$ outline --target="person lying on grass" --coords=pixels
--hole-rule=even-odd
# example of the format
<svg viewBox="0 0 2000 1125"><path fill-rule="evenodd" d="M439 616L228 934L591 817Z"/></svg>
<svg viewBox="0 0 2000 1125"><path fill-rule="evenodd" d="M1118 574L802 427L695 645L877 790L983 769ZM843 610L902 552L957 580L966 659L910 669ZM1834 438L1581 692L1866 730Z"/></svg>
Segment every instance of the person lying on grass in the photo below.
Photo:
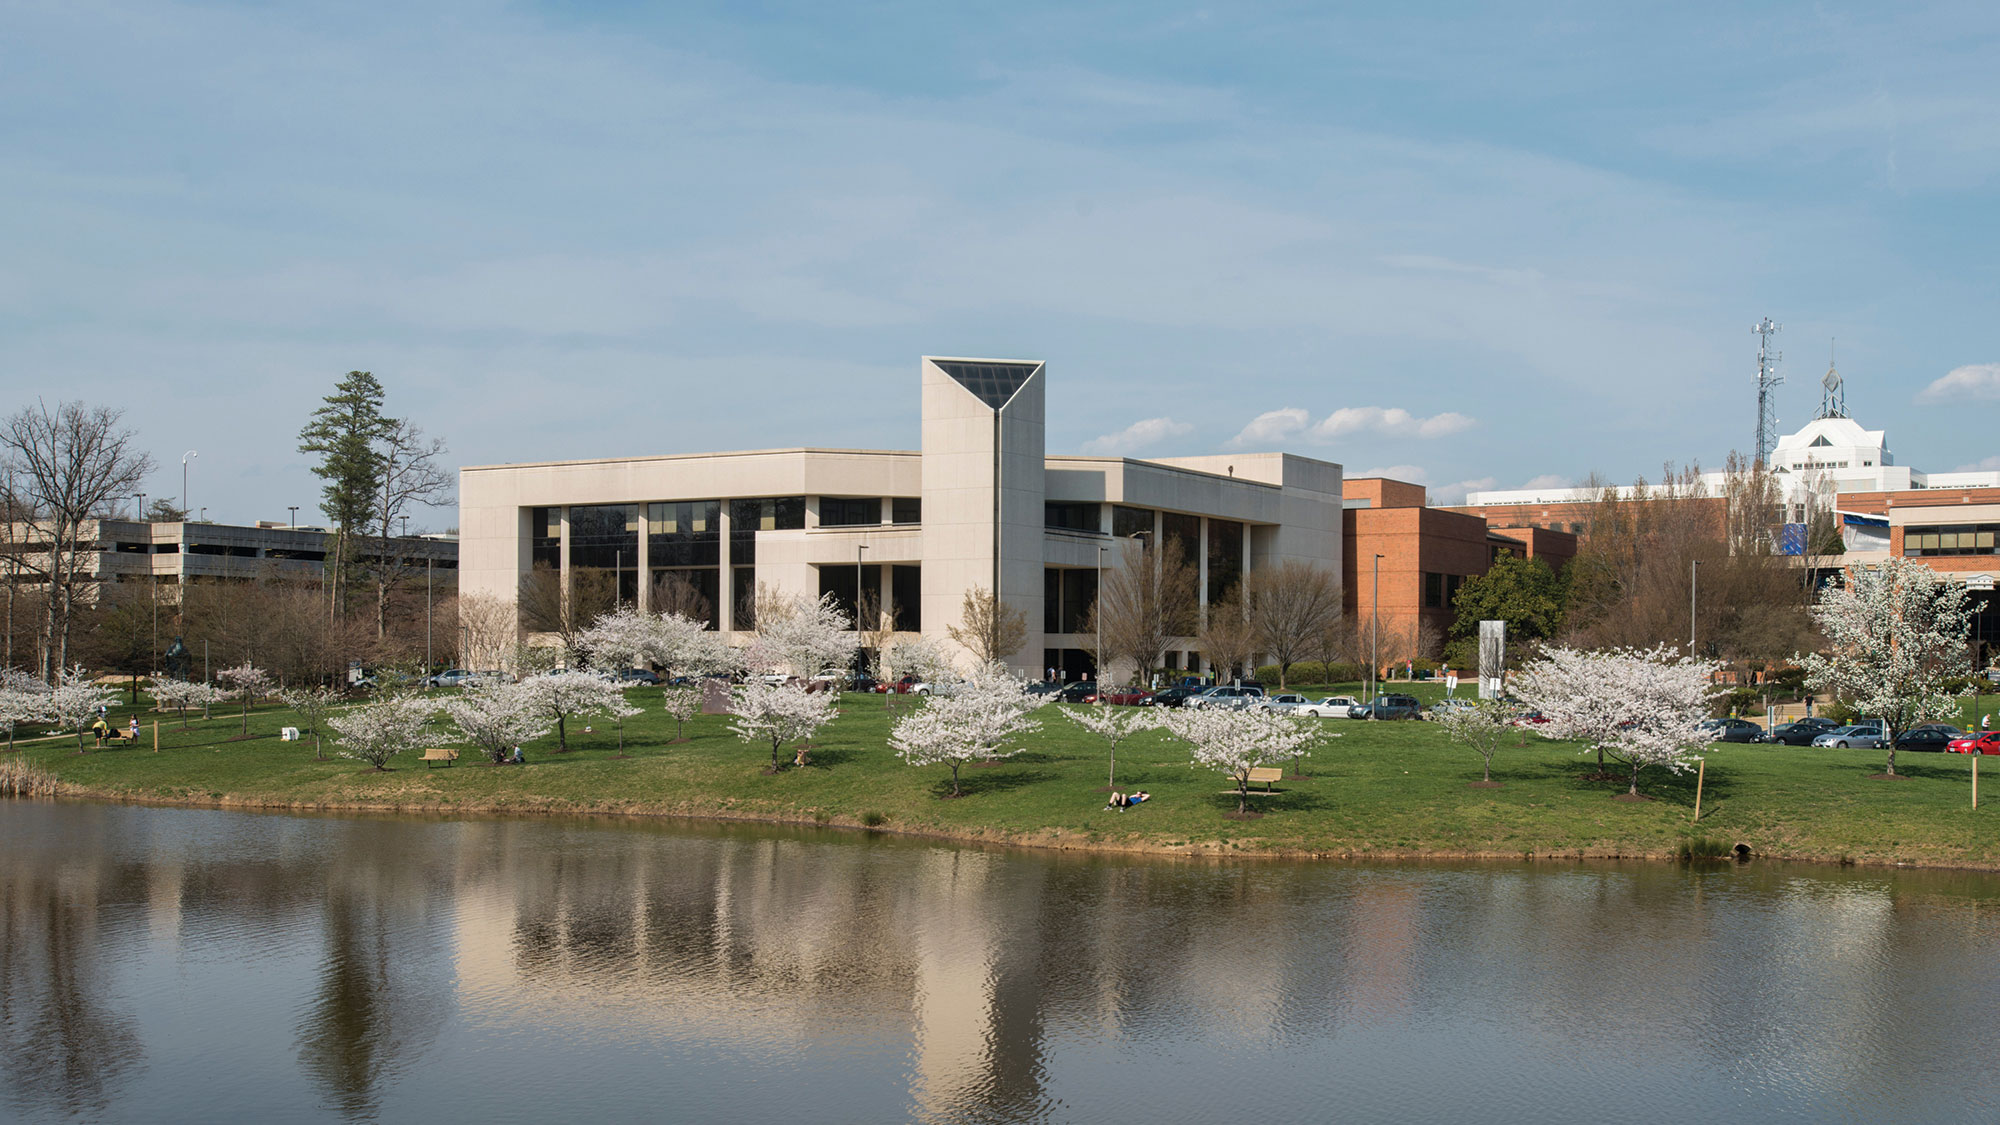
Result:
<svg viewBox="0 0 2000 1125"><path fill-rule="evenodd" d="M1107 810L1114 809L1121 812L1138 805L1150 799L1150 795L1142 790L1127 794L1114 791L1111 795L1110 800L1106 807Z"/></svg>

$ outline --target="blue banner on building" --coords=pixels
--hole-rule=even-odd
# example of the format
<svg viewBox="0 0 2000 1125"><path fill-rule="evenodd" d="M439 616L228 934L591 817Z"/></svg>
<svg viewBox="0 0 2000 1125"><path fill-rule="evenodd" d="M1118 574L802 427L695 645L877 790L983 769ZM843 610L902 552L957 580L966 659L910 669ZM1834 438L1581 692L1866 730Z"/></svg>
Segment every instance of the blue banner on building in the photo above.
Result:
<svg viewBox="0 0 2000 1125"><path fill-rule="evenodd" d="M1800 556L1806 554L1807 535L1805 523L1786 523L1781 527L1777 540L1779 555Z"/></svg>

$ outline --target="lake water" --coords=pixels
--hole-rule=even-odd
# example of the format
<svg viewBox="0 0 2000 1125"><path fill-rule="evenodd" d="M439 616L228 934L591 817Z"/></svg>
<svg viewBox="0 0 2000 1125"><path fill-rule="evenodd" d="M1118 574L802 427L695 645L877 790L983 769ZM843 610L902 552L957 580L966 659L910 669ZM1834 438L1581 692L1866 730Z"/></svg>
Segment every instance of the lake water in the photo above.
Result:
<svg viewBox="0 0 2000 1125"><path fill-rule="evenodd" d="M1727 865L1355 865L1139 860L964 849L882 836L656 823L320 818L0 801L0 1120L104 1121L1273 1122L1989 1122L2000 1118L2000 880L1980 875Z"/></svg>

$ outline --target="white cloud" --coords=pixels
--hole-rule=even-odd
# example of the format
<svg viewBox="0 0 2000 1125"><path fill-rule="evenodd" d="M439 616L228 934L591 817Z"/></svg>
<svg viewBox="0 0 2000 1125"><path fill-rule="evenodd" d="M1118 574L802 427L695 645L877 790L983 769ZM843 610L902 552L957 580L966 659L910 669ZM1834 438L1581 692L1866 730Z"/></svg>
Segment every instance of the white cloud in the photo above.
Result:
<svg viewBox="0 0 2000 1125"><path fill-rule="evenodd" d="M1347 474L1348 479L1382 477L1425 486L1430 504L1434 506L1453 506L1462 504L1468 492L1491 489L1498 483L1491 476L1444 483L1434 483L1429 472L1421 466L1410 464L1400 464L1373 468Z"/></svg>
<svg viewBox="0 0 2000 1125"><path fill-rule="evenodd" d="M1262 413L1254 419L1226 444L1227 448L1249 448L1281 442L1302 432L1309 425L1310 413L1302 408L1289 407Z"/></svg>
<svg viewBox="0 0 2000 1125"><path fill-rule="evenodd" d="M2000 455L1986 457L1977 462L1958 466L1953 472L1979 472L2000 470Z"/></svg>
<svg viewBox="0 0 2000 1125"><path fill-rule="evenodd" d="M1433 438L1461 432L1476 424L1475 420L1465 415L1453 412L1444 412L1428 417L1417 416L1404 409L1366 406L1338 408L1313 428L1312 435L1321 440L1329 440L1352 433L1369 432L1390 436Z"/></svg>
<svg viewBox="0 0 2000 1125"><path fill-rule="evenodd" d="M1364 433L1398 437L1435 438L1461 432L1476 425L1478 420L1455 412L1444 412L1427 417L1415 415L1405 409L1364 406L1337 408L1316 424L1311 423L1309 411L1301 408L1290 407L1267 412L1258 416L1226 444L1228 448L1246 448L1272 445L1302 435L1311 442L1323 444L1351 434Z"/></svg>
<svg viewBox="0 0 2000 1125"><path fill-rule="evenodd" d="M1557 474L1543 474L1529 479L1521 487L1525 489L1558 488L1570 487L1572 483L1570 478Z"/></svg>
<svg viewBox="0 0 2000 1125"><path fill-rule="evenodd" d="M1922 405L1928 405L1965 401L1987 401L2000 399L2000 363L1961 365L1934 381L1916 396L1915 403Z"/></svg>
<svg viewBox="0 0 2000 1125"><path fill-rule="evenodd" d="M1346 473L1348 479L1383 477L1418 484L1427 484L1430 479L1428 472L1421 466L1409 464L1400 464Z"/></svg>
<svg viewBox="0 0 2000 1125"><path fill-rule="evenodd" d="M1138 421L1120 431L1100 436L1083 443L1082 452L1092 455L1110 456L1136 451L1170 438L1184 436L1195 429L1191 424L1179 422L1165 416Z"/></svg>
<svg viewBox="0 0 2000 1125"><path fill-rule="evenodd" d="M1492 489L1497 482L1495 478L1489 476L1464 480L1447 484L1430 486L1429 491L1432 504L1436 506L1453 506L1463 504L1468 492Z"/></svg>

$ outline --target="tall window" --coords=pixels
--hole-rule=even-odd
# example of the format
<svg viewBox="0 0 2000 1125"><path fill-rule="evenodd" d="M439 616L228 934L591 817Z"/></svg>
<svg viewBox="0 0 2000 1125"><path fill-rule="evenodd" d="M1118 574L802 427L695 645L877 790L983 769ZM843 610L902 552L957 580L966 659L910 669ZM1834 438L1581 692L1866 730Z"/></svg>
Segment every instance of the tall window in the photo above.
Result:
<svg viewBox="0 0 2000 1125"><path fill-rule="evenodd" d="M1211 519L1209 523L1208 560L1208 599L1211 604L1219 602L1238 581L1242 573L1243 524L1235 521Z"/></svg>
<svg viewBox="0 0 2000 1125"><path fill-rule="evenodd" d="M559 571L562 567L561 548L560 508L538 507L530 509L530 527L532 564L544 564Z"/></svg>

